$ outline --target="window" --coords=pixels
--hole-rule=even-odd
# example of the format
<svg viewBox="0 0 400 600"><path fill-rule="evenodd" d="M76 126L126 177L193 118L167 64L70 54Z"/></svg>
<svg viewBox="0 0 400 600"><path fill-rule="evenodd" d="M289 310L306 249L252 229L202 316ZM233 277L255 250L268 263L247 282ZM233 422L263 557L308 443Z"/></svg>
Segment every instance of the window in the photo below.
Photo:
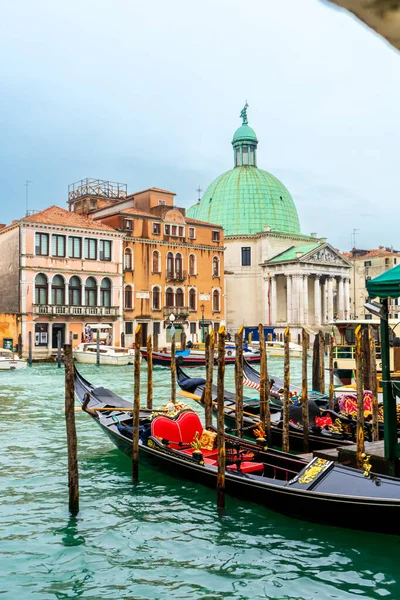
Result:
<svg viewBox="0 0 400 600"><path fill-rule="evenodd" d="M370 313L365 313L365 319L367 320L371 320L372 318L372 314Z"/></svg>
<svg viewBox="0 0 400 600"><path fill-rule="evenodd" d="M153 335L160 335L160 322L153 322Z"/></svg>
<svg viewBox="0 0 400 600"><path fill-rule="evenodd" d="M177 236L177 227L176 225L172 225L171 228L171 235L173 236Z"/></svg>
<svg viewBox="0 0 400 600"><path fill-rule="evenodd" d="M251 248L249 247L242 247L241 250L241 262L242 266L251 266Z"/></svg>
<svg viewBox="0 0 400 600"><path fill-rule="evenodd" d="M132 309L132 286L128 285L125 287L124 296L124 305L126 309Z"/></svg>
<svg viewBox="0 0 400 600"><path fill-rule="evenodd" d="M213 272L212 270L213 277L219 277L219 259L218 257L214 257L213 260Z"/></svg>
<svg viewBox="0 0 400 600"><path fill-rule="evenodd" d="M124 252L124 270L127 271L132 271L132 252L128 247Z"/></svg>
<svg viewBox="0 0 400 600"><path fill-rule="evenodd" d="M170 225L167 225L166 223L165 228L165 233L166 235L170 235Z"/></svg>
<svg viewBox="0 0 400 600"><path fill-rule="evenodd" d="M133 229L133 220L131 219L125 219L125 229L129 231L132 231Z"/></svg>
<svg viewBox="0 0 400 600"><path fill-rule="evenodd" d="M69 306L80 306L82 297L81 286L81 282L78 276L72 276L69 282Z"/></svg>
<svg viewBox="0 0 400 600"><path fill-rule="evenodd" d="M49 253L49 246L48 242L49 238L48 234L42 233L36 233L35 236L35 251L36 255L46 255L46 257Z"/></svg>
<svg viewBox="0 0 400 600"><path fill-rule="evenodd" d="M371 267L371 261L364 261L364 267Z"/></svg>
<svg viewBox="0 0 400 600"><path fill-rule="evenodd" d="M92 260L96 260L97 258L97 240L95 239L85 238L84 241L84 258L87 259Z"/></svg>
<svg viewBox="0 0 400 600"><path fill-rule="evenodd" d="M125 322L125 333L126 335L130 335L133 334L133 322L131 321L129 322Z"/></svg>
<svg viewBox="0 0 400 600"><path fill-rule="evenodd" d="M174 259L172 251L167 254L167 277L168 279L172 279L174 275Z"/></svg>
<svg viewBox="0 0 400 600"><path fill-rule="evenodd" d="M161 308L161 295L160 288L158 287L154 287L152 291L152 306L153 310L160 310Z"/></svg>
<svg viewBox="0 0 400 600"><path fill-rule="evenodd" d="M153 251L153 255L152 272L155 273L160 273L160 254L157 250Z"/></svg>
<svg viewBox="0 0 400 600"><path fill-rule="evenodd" d="M194 254L190 254L189 257L189 275L192 276L196 275L196 258Z"/></svg>
<svg viewBox="0 0 400 600"><path fill-rule="evenodd" d="M184 228L183 226L179 226L178 229L178 233L179 237L184 237L185 233L184 235Z"/></svg>
<svg viewBox="0 0 400 600"><path fill-rule="evenodd" d="M96 280L92 277L90 277L86 280L85 289L85 305L88 306L96 306L97 304L97 284Z"/></svg>
<svg viewBox="0 0 400 600"><path fill-rule="evenodd" d="M255 164L255 148L254 146L250 146L250 157L249 164L252 166L256 165Z"/></svg>
<svg viewBox="0 0 400 600"><path fill-rule="evenodd" d="M69 257L74 258L81 258L82 256L82 239L77 237L69 237L68 240L68 253Z"/></svg>
<svg viewBox="0 0 400 600"><path fill-rule="evenodd" d="M196 334L196 323L190 323L190 334Z"/></svg>
<svg viewBox="0 0 400 600"><path fill-rule="evenodd" d="M175 274L176 278L181 279L182 279L183 275L183 271L182 266L183 266L182 261L182 255L179 253L177 253L175 257Z"/></svg>
<svg viewBox="0 0 400 600"><path fill-rule="evenodd" d="M111 282L109 278L104 278L101 283L100 292L100 305L106 307L110 307L111 305Z"/></svg>
<svg viewBox="0 0 400 600"><path fill-rule="evenodd" d="M109 240L100 240L99 256L99 260L104 261L111 261L111 241Z"/></svg>
<svg viewBox="0 0 400 600"><path fill-rule="evenodd" d="M196 229L193 227L189 227L189 239L194 240L196 239Z"/></svg>
<svg viewBox="0 0 400 600"><path fill-rule="evenodd" d="M393 261L394 265L398 264L397 263L397 258L394 258Z"/></svg>
<svg viewBox="0 0 400 600"><path fill-rule="evenodd" d="M65 236L63 235L52 235L52 256L61 257L65 257Z"/></svg>
<svg viewBox="0 0 400 600"><path fill-rule="evenodd" d="M60 306L65 304L65 283L64 279L61 275L57 275L53 277L51 289L52 293L52 304Z"/></svg>
<svg viewBox="0 0 400 600"><path fill-rule="evenodd" d="M42 274L38 274L35 278L35 304L39 305L43 305L48 303L48 280L46 275Z"/></svg>
<svg viewBox="0 0 400 600"><path fill-rule="evenodd" d="M166 307L174 307L174 293L172 289L173 288L167 288L166 291Z"/></svg>
<svg viewBox="0 0 400 600"><path fill-rule="evenodd" d="M236 162L236 166L240 166L240 147L237 147L236 149L235 156Z"/></svg>
<svg viewBox="0 0 400 600"><path fill-rule="evenodd" d="M389 258L385 258L385 265L389 265Z"/></svg>
<svg viewBox="0 0 400 600"><path fill-rule="evenodd" d="M212 241L217 242L221 241L220 240L220 233L221 232L213 230L215 231L212 231Z"/></svg>
<svg viewBox="0 0 400 600"><path fill-rule="evenodd" d="M160 223L153 222L152 225L152 231L153 235L160 235L161 231L161 227Z"/></svg>
<svg viewBox="0 0 400 600"><path fill-rule="evenodd" d="M183 307L184 305L184 294L182 289L180 288L179 287L176 291L176 306L179 307Z"/></svg>
<svg viewBox="0 0 400 600"><path fill-rule="evenodd" d="M213 310L214 312L218 312L220 309L220 294L218 290L214 290L213 293Z"/></svg>
<svg viewBox="0 0 400 600"><path fill-rule="evenodd" d="M35 346L39 346L46 347L48 343L48 324L40 323L36 323L35 326Z"/></svg>
<svg viewBox="0 0 400 600"><path fill-rule="evenodd" d="M195 311L196 309L196 290L192 288L192 289L189 290L189 309Z"/></svg>
<svg viewBox="0 0 400 600"><path fill-rule="evenodd" d="M158 204L161 205L166 205L166 200L164 200L160 199L159 201L158 199Z"/></svg>

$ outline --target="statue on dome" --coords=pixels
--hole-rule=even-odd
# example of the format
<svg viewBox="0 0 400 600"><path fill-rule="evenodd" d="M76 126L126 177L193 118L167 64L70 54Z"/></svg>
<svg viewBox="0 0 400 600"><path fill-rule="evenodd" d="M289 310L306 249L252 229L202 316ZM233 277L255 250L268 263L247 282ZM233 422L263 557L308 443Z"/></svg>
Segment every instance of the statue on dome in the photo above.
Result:
<svg viewBox="0 0 400 600"><path fill-rule="evenodd" d="M240 116L242 119L242 123L243 125L247 125L248 124L247 111L248 105L247 100L245 104L245 105L240 114Z"/></svg>

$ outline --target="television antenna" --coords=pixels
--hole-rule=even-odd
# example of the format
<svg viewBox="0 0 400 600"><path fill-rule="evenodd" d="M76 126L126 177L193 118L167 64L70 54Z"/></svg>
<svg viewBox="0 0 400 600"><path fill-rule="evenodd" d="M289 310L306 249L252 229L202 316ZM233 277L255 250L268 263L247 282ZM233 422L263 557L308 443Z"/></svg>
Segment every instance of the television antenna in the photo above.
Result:
<svg viewBox="0 0 400 600"><path fill-rule="evenodd" d="M360 230L358 229L353 229L352 234L351 232L351 237L353 246L351 247L355 248L356 246L356 234L357 236Z"/></svg>
<svg viewBox="0 0 400 600"><path fill-rule="evenodd" d="M24 185L26 190L25 192L26 210L26 215L27 217L29 212L28 209L28 196L29 184L34 182L31 180L26 180Z"/></svg>

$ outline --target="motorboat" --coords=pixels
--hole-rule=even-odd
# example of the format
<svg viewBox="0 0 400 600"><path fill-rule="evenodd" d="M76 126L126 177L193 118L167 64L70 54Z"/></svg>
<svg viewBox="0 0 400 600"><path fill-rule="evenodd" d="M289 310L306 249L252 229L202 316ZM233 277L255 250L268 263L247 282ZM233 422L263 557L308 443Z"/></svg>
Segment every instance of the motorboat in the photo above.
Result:
<svg viewBox="0 0 400 600"><path fill-rule="evenodd" d="M176 363L186 367L205 367L206 361L205 352L200 350L187 349L185 350L177 350L175 356ZM165 366L170 368L171 364L171 354L166 348L162 351L152 351L152 361L154 366ZM244 358L250 363L260 363L260 353L257 351L248 350L243 352ZM227 348L225 354L225 364L235 364L235 348ZM147 348L141 348L141 356L147 361ZM215 354L214 361L217 365L217 354Z"/></svg>
<svg viewBox="0 0 400 600"><path fill-rule="evenodd" d="M111 346L100 344L99 348L100 362L101 365L120 366L131 364L134 362L134 350L127 348L115 346ZM73 357L77 363L86 364L97 364L97 343L80 343L73 351Z"/></svg>
<svg viewBox="0 0 400 600"><path fill-rule="evenodd" d="M26 368L27 364L27 361L18 357L18 355L13 353L10 349L0 349L0 370L12 370Z"/></svg>

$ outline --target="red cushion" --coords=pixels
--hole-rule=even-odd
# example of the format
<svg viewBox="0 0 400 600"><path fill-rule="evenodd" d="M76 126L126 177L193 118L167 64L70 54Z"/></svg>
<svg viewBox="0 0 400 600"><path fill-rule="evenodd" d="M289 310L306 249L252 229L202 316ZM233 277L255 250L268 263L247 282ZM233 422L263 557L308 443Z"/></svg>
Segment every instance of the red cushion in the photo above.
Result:
<svg viewBox="0 0 400 600"><path fill-rule="evenodd" d="M203 429L199 416L195 412L191 411L185 411L180 414L175 422L179 425L181 436L180 438L183 443L190 443L194 440L196 432L198 432L198 438L200 438L202 433Z"/></svg>
<svg viewBox="0 0 400 600"><path fill-rule="evenodd" d="M203 457L210 457L216 460L217 460L217 452L214 450L209 450L203 449L201 450ZM187 449L183 449L182 452L186 454L192 454L194 450L194 448L189 448Z"/></svg>
<svg viewBox="0 0 400 600"><path fill-rule="evenodd" d="M242 461L240 464L240 472L245 473L249 473L254 472L263 471L264 466L263 463L252 462ZM228 465L226 468L231 471L238 471L237 466L238 465L234 464L232 465Z"/></svg>
<svg viewBox="0 0 400 600"><path fill-rule="evenodd" d="M171 448L179 448L178 442L181 441L180 429L178 423L170 418L163 416L157 416L152 420L151 425L151 435L157 437L162 438L175 443L176 444L171 444Z"/></svg>

